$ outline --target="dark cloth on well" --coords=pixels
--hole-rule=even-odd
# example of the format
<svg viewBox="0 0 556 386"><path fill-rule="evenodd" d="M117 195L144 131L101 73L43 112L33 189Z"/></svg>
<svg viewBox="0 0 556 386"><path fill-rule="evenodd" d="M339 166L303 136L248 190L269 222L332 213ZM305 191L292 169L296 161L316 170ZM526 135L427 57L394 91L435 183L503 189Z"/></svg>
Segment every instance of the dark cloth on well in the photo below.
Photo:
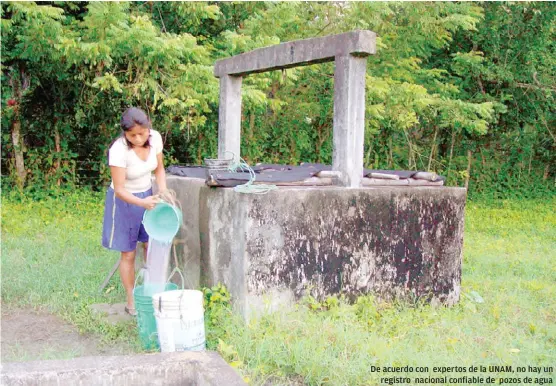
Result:
<svg viewBox="0 0 556 386"><path fill-rule="evenodd" d="M303 163L296 166L291 165L271 164L258 164L252 167L255 173L257 182L266 183L290 183L301 182L309 178L316 176L322 171L331 171L333 166L317 163ZM363 176L373 178L379 178L409 179L411 178L432 181L445 181L444 177L435 174L422 171L382 170L364 169ZM209 185L230 187L245 183L251 178L248 171L239 171L235 172L223 171L218 170L210 172L212 177L209 182ZM167 168L167 172L170 174L187 177L207 179L207 168L200 166L187 166L175 165Z"/></svg>
<svg viewBox="0 0 556 386"><path fill-rule="evenodd" d="M184 177L199 178L206 179L206 168L202 166L193 166L175 165L167 167L166 171L170 174Z"/></svg>

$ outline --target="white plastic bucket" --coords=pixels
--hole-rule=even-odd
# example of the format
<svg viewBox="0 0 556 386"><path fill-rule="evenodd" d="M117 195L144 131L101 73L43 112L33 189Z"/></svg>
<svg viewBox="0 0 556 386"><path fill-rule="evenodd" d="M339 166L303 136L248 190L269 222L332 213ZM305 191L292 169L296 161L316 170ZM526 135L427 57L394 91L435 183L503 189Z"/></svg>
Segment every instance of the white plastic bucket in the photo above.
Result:
<svg viewBox="0 0 556 386"><path fill-rule="evenodd" d="M205 332L204 323L203 292L195 290L174 290L155 294L153 296L153 306L161 352L190 351L201 351L205 350Z"/></svg>

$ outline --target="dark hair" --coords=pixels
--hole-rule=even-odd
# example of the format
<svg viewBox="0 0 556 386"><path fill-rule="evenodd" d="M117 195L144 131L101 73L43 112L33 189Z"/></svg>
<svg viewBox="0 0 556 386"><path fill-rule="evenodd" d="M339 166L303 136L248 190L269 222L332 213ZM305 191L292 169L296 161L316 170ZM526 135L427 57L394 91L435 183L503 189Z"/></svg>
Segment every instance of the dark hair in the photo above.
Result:
<svg viewBox="0 0 556 386"><path fill-rule="evenodd" d="M130 149L133 146L131 142L128 141L123 132L129 131L134 127L138 125L147 128L151 129L151 124L149 119L147 115L144 111L140 109L135 107L131 107L126 110L123 114L120 123L120 125L123 131L122 136ZM150 147L150 135L149 137L143 146L144 147Z"/></svg>

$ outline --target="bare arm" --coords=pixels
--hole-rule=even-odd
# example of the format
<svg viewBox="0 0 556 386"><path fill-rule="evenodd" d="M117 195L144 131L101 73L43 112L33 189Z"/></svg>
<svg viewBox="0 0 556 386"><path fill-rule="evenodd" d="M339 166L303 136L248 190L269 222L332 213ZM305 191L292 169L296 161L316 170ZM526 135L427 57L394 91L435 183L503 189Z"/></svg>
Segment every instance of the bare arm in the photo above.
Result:
<svg viewBox="0 0 556 386"><path fill-rule="evenodd" d="M163 159L163 154L161 151L157 156L157 167L154 172L155 177L158 188L158 192L161 192L166 190L167 189L166 182L166 177Z"/></svg>
<svg viewBox="0 0 556 386"><path fill-rule="evenodd" d="M143 199L137 197L125 190L125 168L113 166L110 166L111 174L115 193L118 198L128 203L142 207L146 209L152 209L157 201L152 195Z"/></svg>

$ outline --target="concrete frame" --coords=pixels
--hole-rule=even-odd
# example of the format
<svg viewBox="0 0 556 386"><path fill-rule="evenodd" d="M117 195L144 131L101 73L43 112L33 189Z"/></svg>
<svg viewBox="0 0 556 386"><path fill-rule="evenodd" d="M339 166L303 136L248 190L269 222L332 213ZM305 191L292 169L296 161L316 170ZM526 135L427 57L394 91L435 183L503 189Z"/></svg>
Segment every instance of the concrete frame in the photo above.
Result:
<svg viewBox="0 0 556 386"><path fill-rule="evenodd" d="M250 74L332 61L336 64L334 78L335 82L333 132L333 171L338 172L339 182L343 187L360 188L363 175L363 152L365 120L365 92L366 56L376 53L376 33L366 30L361 30L335 35L288 42L255 50L217 61L214 68L214 75L220 79L218 150L218 158L230 158L229 151L239 157L241 144L241 91L242 77Z"/></svg>

